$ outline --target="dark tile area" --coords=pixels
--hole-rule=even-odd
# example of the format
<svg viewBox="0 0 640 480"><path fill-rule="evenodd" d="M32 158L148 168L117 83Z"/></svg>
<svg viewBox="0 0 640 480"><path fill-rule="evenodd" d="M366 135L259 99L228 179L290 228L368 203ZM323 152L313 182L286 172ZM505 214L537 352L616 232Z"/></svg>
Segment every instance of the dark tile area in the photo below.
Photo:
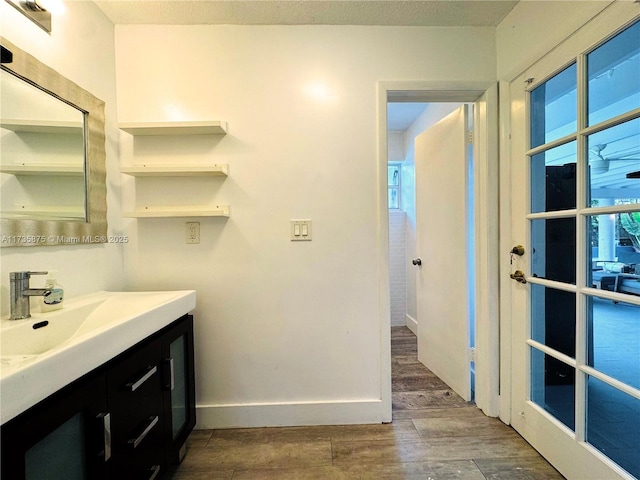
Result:
<svg viewBox="0 0 640 480"><path fill-rule="evenodd" d="M417 339L406 327L392 327L392 342L393 424L236 429L194 431L189 439L187 455L182 464L167 475L170 480L395 480L508 480L552 480L564 478L512 429L496 419L487 417L472 404L466 402L417 360Z"/></svg>

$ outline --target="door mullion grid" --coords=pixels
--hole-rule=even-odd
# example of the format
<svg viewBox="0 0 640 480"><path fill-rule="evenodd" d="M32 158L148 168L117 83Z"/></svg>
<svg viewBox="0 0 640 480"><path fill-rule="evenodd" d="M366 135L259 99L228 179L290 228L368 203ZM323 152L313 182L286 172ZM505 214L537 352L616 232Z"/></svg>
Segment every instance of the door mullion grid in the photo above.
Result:
<svg viewBox="0 0 640 480"><path fill-rule="evenodd" d="M577 442L584 442L586 438L586 413L587 376L580 367L587 364L587 298L583 291L586 284L587 248L587 217L581 214L587 206L588 151L587 138L583 131L587 125L587 76L586 55L582 54L577 57L577 122L578 134L577 138L576 201L576 283L577 289L576 300L576 348L575 357L577 366L576 370L575 401L575 433Z"/></svg>

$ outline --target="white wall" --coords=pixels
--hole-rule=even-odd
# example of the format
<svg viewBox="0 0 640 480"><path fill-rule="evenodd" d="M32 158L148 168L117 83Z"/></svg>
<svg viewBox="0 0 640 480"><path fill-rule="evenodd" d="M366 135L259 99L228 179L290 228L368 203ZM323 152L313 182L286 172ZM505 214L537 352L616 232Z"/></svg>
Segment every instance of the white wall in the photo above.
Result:
<svg viewBox="0 0 640 480"><path fill-rule="evenodd" d="M387 135L388 149L388 162L404 162L406 154L405 147L405 138L404 131L389 131Z"/></svg>
<svg viewBox="0 0 640 480"><path fill-rule="evenodd" d="M223 181L179 180L126 182L125 200L151 202L200 200L231 203L230 219L201 219L201 244L184 244L184 220L128 220L126 231L134 240L125 247L126 274L131 288L195 288L199 294L196 315L197 398L200 427L324 423L377 423L390 414L390 405L381 403L382 393L382 332L389 329L389 313L379 309L378 179L377 153L376 88L378 80L491 80L495 78L494 30L490 28L432 28L287 26L117 26L116 35L119 121L222 119L229 122L229 135L213 143L173 140L183 158L229 163L230 177ZM291 218L313 219L313 242L292 244L287 237ZM123 162L130 161L135 141L123 135Z"/></svg>
<svg viewBox="0 0 640 480"><path fill-rule="evenodd" d="M120 208L120 180L118 170L118 148L117 141L114 42L114 26L92 2L79 2L69 1L64 3L64 12L53 14L53 33L47 34L6 2L0 2L0 31L2 36L101 99L106 102L106 141L108 194L107 193L109 233L118 233L121 227ZM122 247L115 245L101 245L50 247L13 247L0 249L1 270L1 315L9 314L9 271L55 269L59 271L59 281L65 287L67 298L99 290L111 289L122 290ZM33 277L33 286L44 282L44 278Z"/></svg>

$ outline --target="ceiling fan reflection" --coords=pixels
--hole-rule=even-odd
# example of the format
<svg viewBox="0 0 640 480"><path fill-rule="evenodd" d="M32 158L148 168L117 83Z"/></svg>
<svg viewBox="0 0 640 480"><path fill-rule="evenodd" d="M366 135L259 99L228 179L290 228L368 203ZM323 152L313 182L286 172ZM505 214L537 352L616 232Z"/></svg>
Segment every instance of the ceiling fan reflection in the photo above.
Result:
<svg viewBox="0 0 640 480"><path fill-rule="evenodd" d="M594 175L601 175L608 172L610 167L610 162L614 161L617 162L638 162L640 165L640 158L620 157L604 157L602 152L607 146L607 144L597 144L590 148L590 150L594 157L589 163L591 171Z"/></svg>

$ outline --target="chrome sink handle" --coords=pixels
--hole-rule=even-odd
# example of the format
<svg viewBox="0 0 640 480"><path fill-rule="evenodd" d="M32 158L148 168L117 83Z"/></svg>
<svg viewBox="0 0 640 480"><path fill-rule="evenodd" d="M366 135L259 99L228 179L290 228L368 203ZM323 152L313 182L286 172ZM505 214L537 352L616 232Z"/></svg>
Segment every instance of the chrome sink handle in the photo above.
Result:
<svg viewBox="0 0 640 480"><path fill-rule="evenodd" d="M45 275L49 272L37 272L24 271L20 272L10 272L10 308L11 312L10 317L11 320L31 318L29 296L46 296L51 293L51 288L44 288L32 289L28 286L31 275Z"/></svg>

